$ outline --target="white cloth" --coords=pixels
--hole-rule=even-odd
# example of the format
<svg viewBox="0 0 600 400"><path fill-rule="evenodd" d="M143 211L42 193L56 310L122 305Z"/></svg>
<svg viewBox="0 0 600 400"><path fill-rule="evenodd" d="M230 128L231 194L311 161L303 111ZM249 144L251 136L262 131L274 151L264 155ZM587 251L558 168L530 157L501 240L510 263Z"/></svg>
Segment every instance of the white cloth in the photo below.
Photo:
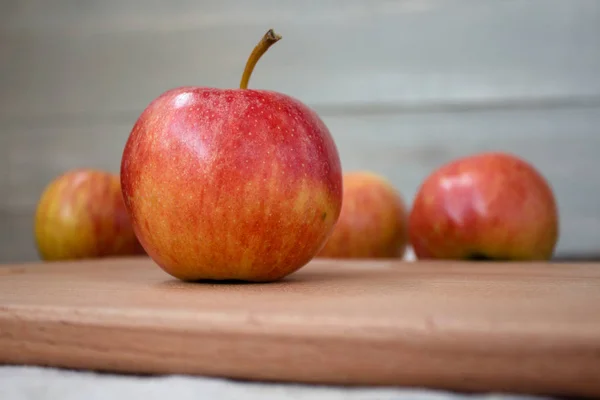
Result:
<svg viewBox="0 0 600 400"><path fill-rule="evenodd" d="M464 399L507 400L530 400L535 398L528 396L515 396L500 394L486 394L470 396L438 391L400 388L359 388L242 382L223 379L174 375L170 376L135 376L108 374L47 368L16 366L2 366L0 370L0 400L72 400L76 399L91 400L101 399L120 400L132 400L136 399L155 400L239 399L252 400L286 399L303 400L401 400L405 399L424 400L460 400Z"/></svg>

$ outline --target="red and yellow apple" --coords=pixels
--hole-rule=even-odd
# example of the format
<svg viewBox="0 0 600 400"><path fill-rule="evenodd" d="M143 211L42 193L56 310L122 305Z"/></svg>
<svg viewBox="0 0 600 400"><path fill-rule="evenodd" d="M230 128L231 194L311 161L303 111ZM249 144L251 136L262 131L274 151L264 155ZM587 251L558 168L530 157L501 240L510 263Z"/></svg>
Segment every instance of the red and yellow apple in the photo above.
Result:
<svg viewBox="0 0 600 400"><path fill-rule="evenodd" d="M105 171L83 168L70 170L56 178L46 186L37 205L34 224L36 245L41 259L46 261L83 259L144 254L143 250L135 235L122 197L119 176Z"/></svg>
<svg viewBox="0 0 600 400"><path fill-rule="evenodd" d="M148 254L164 271L176 278L187 281L214 280L232 280L266 282L281 279L307 264L317 253L330 235L341 210L342 198L341 164L336 146L326 125L314 111L297 99L275 91L246 89L250 74L259 57L280 38L270 30L251 54L239 88L232 89L191 86L171 89L154 99L141 114L132 129L122 156L121 177L123 194L135 231Z"/></svg>
<svg viewBox="0 0 600 400"><path fill-rule="evenodd" d="M424 180L415 197L409 217L409 232L410 242L418 259L506 260L547 260L552 257L559 235L559 220L557 204L550 184L533 165L513 154L501 152L483 152L456 159L440 167Z"/></svg>
<svg viewBox="0 0 600 400"><path fill-rule="evenodd" d="M407 244L407 212L403 198L387 179L377 174L367 171L353 171L343 174L343 201L340 216L329 239L319 253L319 257L332 258L400 258L404 255Z"/></svg>

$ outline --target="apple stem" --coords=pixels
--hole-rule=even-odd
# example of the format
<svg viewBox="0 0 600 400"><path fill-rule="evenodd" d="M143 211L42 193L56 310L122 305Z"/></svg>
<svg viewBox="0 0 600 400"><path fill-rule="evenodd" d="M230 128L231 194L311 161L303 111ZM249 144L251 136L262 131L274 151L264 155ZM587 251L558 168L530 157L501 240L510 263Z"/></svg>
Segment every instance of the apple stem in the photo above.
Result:
<svg viewBox="0 0 600 400"><path fill-rule="evenodd" d="M261 57L268 49L272 45L281 39L281 36L275 33L273 29L269 29L264 35L260 41L255 47L249 57L246 64L242 77L240 84L240 89L246 89L248 85L249 80L254 68L258 61Z"/></svg>

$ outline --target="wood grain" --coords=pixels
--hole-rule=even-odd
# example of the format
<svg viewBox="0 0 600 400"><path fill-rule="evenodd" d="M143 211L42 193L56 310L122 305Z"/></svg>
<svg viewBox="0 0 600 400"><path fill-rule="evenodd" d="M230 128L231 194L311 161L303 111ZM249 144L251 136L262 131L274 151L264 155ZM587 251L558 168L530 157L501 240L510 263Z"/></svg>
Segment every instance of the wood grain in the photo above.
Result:
<svg viewBox="0 0 600 400"><path fill-rule="evenodd" d="M463 263L337 262L317 259L283 281L269 284L213 283L184 283L172 279L146 258L69 263L8 265L0 270L0 362L139 373L175 373L198 374L239 379L351 385L406 385L462 391L495 391L600 397L600 264L503 264Z"/></svg>
<svg viewBox="0 0 600 400"><path fill-rule="evenodd" d="M108 117L138 113L157 94L174 86L192 84L228 87L237 86L249 51L267 28L275 28L285 39L266 54L253 75L251 86L278 90L300 98L312 106L335 106L393 105L426 106L431 103L485 103L489 101L537 101L554 98L567 103L582 97L600 97L600 47L595 39L600 35L600 3L593 0L526 0L506 2L491 0L419 0L385 1L335 0L301 3L291 0L246 2L238 0L220 2L184 0L169 6L137 0L90 2L27 0L6 8L0 28L0 42L7 53L0 65L0 121L17 122L41 121L46 123L70 117Z"/></svg>

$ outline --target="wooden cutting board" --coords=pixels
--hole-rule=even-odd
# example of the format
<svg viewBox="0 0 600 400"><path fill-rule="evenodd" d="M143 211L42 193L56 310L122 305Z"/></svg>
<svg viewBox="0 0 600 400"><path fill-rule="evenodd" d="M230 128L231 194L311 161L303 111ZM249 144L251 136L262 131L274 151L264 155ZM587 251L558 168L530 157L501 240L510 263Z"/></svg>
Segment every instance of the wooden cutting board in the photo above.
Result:
<svg viewBox="0 0 600 400"><path fill-rule="evenodd" d="M136 373L175 373L198 374L238 379L356 385L401 385L465 391L502 391L538 394L600 396L600 264L553 264L417 262L349 262L317 260L281 282L268 284L205 283L187 284L174 280L146 258L64 263L23 265L0 268L0 362Z"/></svg>

